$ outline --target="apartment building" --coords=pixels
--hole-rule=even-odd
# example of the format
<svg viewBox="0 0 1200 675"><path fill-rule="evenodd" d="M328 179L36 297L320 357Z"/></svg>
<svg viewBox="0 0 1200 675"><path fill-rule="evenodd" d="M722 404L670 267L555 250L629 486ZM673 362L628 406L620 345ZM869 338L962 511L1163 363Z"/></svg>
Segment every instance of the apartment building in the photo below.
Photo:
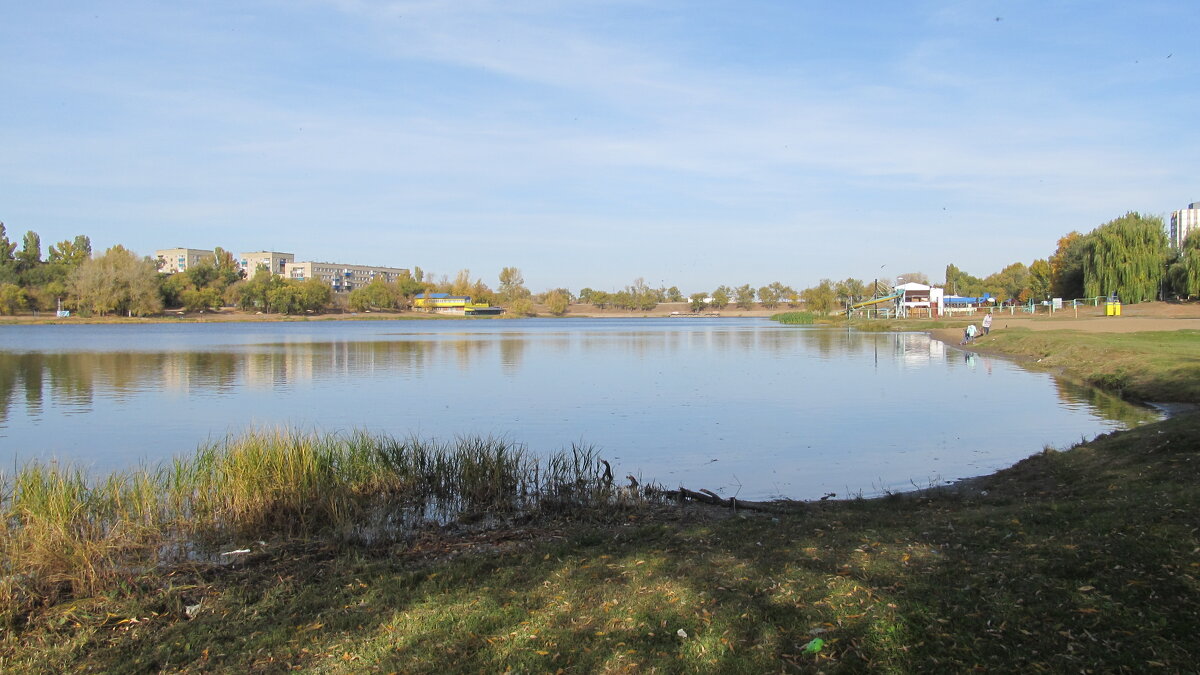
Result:
<svg viewBox="0 0 1200 675"><path fill-rule="evenodd" d="M330 284L335 292L349 291L369 284L376 279L381 279L386 282L395 282L402 276L410 274L408 269L324 262L306 261L308 262L289 263L287 277L299 281L318 279Z"/></svg>
<svg viewBox="0 0 1200 675"><path fill-rule="evenodd" d="M157 250L155 254L158 261L158 267L160 272L171 274L184 271L204 260L214 258L214 251L210 250L183 248L173 248L171 249Z"/></svg>
<svg viewBox="0 0 1200 675"><path fill-rule="evenodd" d="M1169 231L1170 243L1175 250L1181 250L1184 241L1190 233L1200 228L1200 202L1193 202L1185 209L1175 211L1171 214Z"/></svg>
<svg viewBox="0 0 1200 675"><path fill-rule="evenodd" d="M259 265L264 266L274 274L286 277L289 268L294 262L294 254L268 251L240 253L237 259L238 265L247 278L252 277L255 273Z"/></svg>
<svg viewBox="0 0 1200 675"><path fill-rule="evenodd" d="M299 281L318 279L329 284L335 292L344 292L367 285L378 278L390 283L398 281L400 277L409 274L409 269L312 261L296 262L294 254L274 251L241 252L234 260L247 278L252 277L260 265L264 266L274 274ZM156 251L161 271L167 273L182 272L203 260L214 258L214 250L175 248Z"/></svg>

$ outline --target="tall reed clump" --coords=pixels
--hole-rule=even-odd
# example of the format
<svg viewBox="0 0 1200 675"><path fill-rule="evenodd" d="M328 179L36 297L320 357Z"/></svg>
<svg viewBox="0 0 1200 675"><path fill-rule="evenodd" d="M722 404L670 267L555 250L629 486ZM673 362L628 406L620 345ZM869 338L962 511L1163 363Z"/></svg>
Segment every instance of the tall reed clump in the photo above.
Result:
<svg viewBox="0 0 1200 675"><path fill-rule="evenodd" d="M131 564L144 566L156 562L164 517L156 475L143 470L109 476L91 483L79 468L32 462L10 476L0 477L0 550L4 555L0 567L0 599L7 607L37 598L52 600L64 592L83 596L104 587Z"/></svg>
<svg viewBox="0 0 1200 675"><path fill-rule="evenodd" d="M558 512L610 503L615 494L593 447L578 445L539 459L519 443L488 437L464 437L452 441L404 440L361 432L329 434L258 430L201 446L195 454L154 469L143 467L95 479L76 467L33 462L0 481L0 618L12 619L17 613L62 594L85 595L106 587L120 577L153 572L159 565L246 539L310 538L382 540L406 535L405 529L434 515L447 521L466 513Z"/></svg>
<svg viewBox="0 0 1200 675"><path fill-rule="evenodd" d="M794 311L774 314L769 318L783 324L806 325L815 323L815 315L811 312L798 312Z"/></svg>
<svg viewBox="0 0 1200 675"><path fill-rule="evenodd" d="M357 435L348 437L277 430L252 432L201 447L190 463L176 464L176 472L184 474L174 482L173 511L183 519L178 524L180 529L210 539L231 536L260 536L266 533L291 536L321 533L356 514L358 504L365 498L360 489L379 468L371 464L371 454L363 452Z"/></svg>

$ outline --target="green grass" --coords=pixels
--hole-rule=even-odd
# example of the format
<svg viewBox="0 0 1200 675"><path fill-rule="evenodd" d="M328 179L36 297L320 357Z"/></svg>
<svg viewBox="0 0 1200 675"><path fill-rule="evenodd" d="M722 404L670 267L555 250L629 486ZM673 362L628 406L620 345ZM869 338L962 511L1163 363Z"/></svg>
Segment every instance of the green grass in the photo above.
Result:
<svg viewBox="0 0 1200 675"><path fill-rule="evenodd" d="M848 321L854 329L863 332L903 332L928 331L950 327L965 327L971 320L951 319L936 321L925 319L872 319L866 320L856 319Z"/></svg>
<svg viewBox="0 0 1200 675"><path fill-rule="evenodd" d="M1060 373L1075 381L1115 393L1125 398L1143 401L1200 403L1200 330L1157 331L1134 333L1091 333L1072 330L1032 330L1019 326L995 331L972 342L970 349L1001 354L1019 359L1027 366ZM957 319L948 321L908 320L888 320L853 322L854 329L864 331L928 331L965 326L969 321Z"/></svg>
<svg viewBox="0 0 1200 675"><path fill-rule="evenodd" d="M1200 331L1191 330L1133 333L1086 333L1075 331L1032 331L1021 327L992 332L973 343L976 348L1022 357L1039 368L1061 370L1086 383L1138 400L1200 402Z"/></svg>

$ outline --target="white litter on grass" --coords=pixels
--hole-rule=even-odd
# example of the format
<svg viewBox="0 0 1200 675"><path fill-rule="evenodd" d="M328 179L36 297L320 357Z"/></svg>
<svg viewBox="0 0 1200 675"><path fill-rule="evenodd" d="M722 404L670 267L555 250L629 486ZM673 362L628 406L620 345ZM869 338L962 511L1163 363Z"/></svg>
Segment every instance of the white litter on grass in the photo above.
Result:
<svg viewBox="0 0 1200 675"><path fill-rule="evenodd" d="M239 549L221 553L220 556L226 556L244 554L251 552L251 549L248 548L244 549Z"/></svg>
<svg viewBox="0 0 1200 675"><path fill-rule="evenodd" d="M683 629L681 628L677 630L677 635L681 638L687 638L688 636L687 632Z"/></svg>

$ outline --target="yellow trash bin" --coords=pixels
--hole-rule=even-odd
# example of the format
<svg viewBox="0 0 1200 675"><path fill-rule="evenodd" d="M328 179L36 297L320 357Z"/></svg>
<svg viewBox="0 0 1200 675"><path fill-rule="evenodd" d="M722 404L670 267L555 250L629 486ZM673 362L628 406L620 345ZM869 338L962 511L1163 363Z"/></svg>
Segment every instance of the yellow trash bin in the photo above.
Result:
<svg viewBox="0 0 1200 675"><path fill-rule="evenodd" d="M1121 302L1113 302L1113 316L1121 316Z"/></svg>
<svg viewBox="0 0 1200 675"><path fill-rule="evenodd" d="M1114 307L1112 302L1107 302L1106 300L1105 307L1105 316L1114 316Z"/></svg>

